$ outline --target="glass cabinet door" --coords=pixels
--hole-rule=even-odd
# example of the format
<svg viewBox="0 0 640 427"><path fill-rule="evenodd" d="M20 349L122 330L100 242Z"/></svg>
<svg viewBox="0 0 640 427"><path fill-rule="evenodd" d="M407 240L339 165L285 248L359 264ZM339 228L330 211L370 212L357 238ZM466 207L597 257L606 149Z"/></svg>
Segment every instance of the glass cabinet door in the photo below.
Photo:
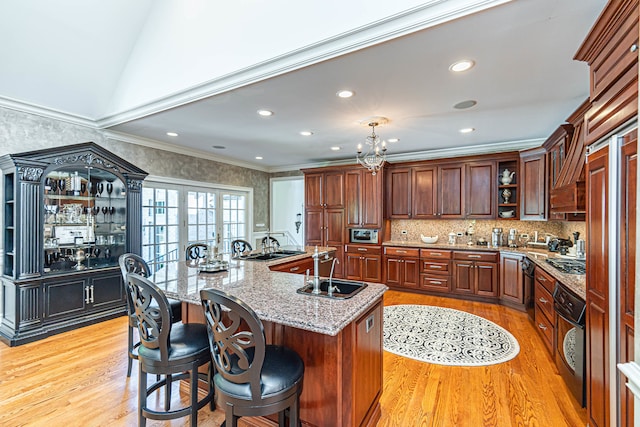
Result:
<svg viewBox="0 0 640 427"><path fill-rule="evenodd" d="M118 257L125 252L126 240L126 186L118 176L105 170L92 167L64 167L49 172L43 179L44 222L43 227L44 274L59 273L116 266L118 262Z"/></svg>

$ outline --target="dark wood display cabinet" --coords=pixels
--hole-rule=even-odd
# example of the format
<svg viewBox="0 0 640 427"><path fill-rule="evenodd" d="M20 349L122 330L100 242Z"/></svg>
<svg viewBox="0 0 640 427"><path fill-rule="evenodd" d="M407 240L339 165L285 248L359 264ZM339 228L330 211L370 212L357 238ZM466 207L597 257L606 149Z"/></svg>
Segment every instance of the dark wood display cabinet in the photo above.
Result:
<svg viewBox="0 0 640 427"><path fill-rule="evenodd" d="M507 160L498 162L498 217L501 219L519 219L520 215L519 202L520 192L519 187L520 173L517 160Z"/></svg>
<svg viewBox="0 0 640 427"><path fill-rule="evenodd" d="M3 241L4 245L1 283L3 288L0 331L0 340L10 345L17 345L43 338L53 334L121 315L125 312L125 299L117 257L126 252L141 252L141 186L147 173L92 142L50 149L3 156L0 160L3 178Z"/></svg>

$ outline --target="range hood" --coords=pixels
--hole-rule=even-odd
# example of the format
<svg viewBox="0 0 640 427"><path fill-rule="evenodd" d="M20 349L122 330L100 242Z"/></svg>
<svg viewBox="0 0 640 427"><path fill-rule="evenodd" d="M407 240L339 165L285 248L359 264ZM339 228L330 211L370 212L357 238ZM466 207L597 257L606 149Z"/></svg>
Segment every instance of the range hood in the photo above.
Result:
<svg viewBox="0 0 640 427"><path fill-rule="evenodd" d="M587 99L566 121L574 127L572 138L563 163L554 186L550 190L550 213L585 213L586 205L586 195L585 164L587 147L585 141L585 136L584 117L591 105Z"/></svg>

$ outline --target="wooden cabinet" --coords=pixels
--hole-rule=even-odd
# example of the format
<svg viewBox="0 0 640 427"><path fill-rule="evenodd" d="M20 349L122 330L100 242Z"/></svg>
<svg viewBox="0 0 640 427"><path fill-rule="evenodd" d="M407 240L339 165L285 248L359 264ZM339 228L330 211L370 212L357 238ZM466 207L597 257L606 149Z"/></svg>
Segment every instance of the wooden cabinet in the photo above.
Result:
<svg viewBox="0 0 640 427"><path fill-rule="evenodd" d="M555 315L553 305L553 294L555 286L555 279L540 268L536 268L535 272L534 287L534 297L535 305L534 309L535 325L552 357L555 352L555 344L554 339L555 333Z"/></svg>
<svg viewBox="0 0 640 427"><path fill-rule="evenodd" d="M347 279L356 280L360 280L368 282L381 282L382 278L381 257L381 247L372 245L359 245L347 244L345 251L345 275Z"/></svg>
<svg viewBox="0 0 640 427"><path fill-rule="evenodd" d="M420 288L429 291L445 293L449 293L451 289L451 264L452 250L428 249L420 249L421 272L420 277Z"/></svg>
<svg viewBox="0 0 640 427"><path fill-rule="evenodd" d="M375 175L364 169L358 169L345 172L345 195L346 227L353 227L378 229L382 227L383 203L383 179L384 174L379 173Z"/></svg>
<svg viewBox="0 0 640 427"><path fill-rule="evenodd" d="M0 158L4 189L3 232L4 255L0 312L4 314L0 326L0 340L10 345L16 345L44 338L53 334L124 314L126 310L123 287L117 262L120 253L141 251L142 182L147 173L93 143L83 143L18 154L7 155ZM97 216L98 208L102 213L102 217Z"/></svg>
<svg viewBox="0 0 640 427"><path fill-rule="evenodd" d="M423 166L413 167L411 171L411 211L413 219L435 219L439 217L438 188L438 168L434 165L430 166Z"/></svg>
<svg viewBox="0 0 640 427"><path fill-rule="evenodd" d="M520 219L525 220L544 220L547 216L548 194L547 190L546 171L546 155L544 150L539 148L530 150L521 153L520 163L521 183L521 204Z"/></svg>
<svg viewBox="0 0 640 427"><path fill-rule="evenodd" d="M417 289L419 287L420 273L419 249L414 248L394 247L384 247L384 269L385 283L390 286L409 288Z"/></svg>
<svg viewBox="0 0 640 427"><path fill-rule="evenodd" d="M309 270L310 274L313 275L314 263L312 258L304 258L304 259L273 265L268 268L272 271L276 271L297 274L306 274L306 271ZM321 273L324 277L326 274Z"/></svg>
<svg viewBox="0 0 640 427"><path fill-rule="evenodd" d="M495 184L497 175L496 168L496 162L492 161L486 161L484 162L474 162L466 165L466 169L465 174L466 178L466 182L464 191L465 195L465 217L472 219L492 219L496 217L496 186ZM514 200L517 195L513 193Z"/></svg>
<svg viewBox="0 0 640 427"><path fill-rule="evenodd" d="M465 214L465 187L465 165L462 163L456 163L454 164L438 166L438 217L442 219L455 219L464 218ZM489 189L484 189L485 192Z"/></svg>
<svg viewBox="0 0 640 427"><path fill-rule="evenodd" d="M385 169L385 217L392 219L406 219L411 218L412 212L412 198L411 194L412 188L412 172L410 167L390 167Z"/></svg>
<svg viewBox="0 0 640 427"><path fill-rule="evenodd" d="M501 302L505 304L521 310L525 310L524 278L522 269L523 255L507 253L500 253L500 296Z"/></svg>
<svg viewBox="0 0 640 427"><path fill-rule="evenodd" d="M452 264L453 272L453 292L456 293L495 298L498 294L498 252L470 252L454 251Z"/></svg>
<svg viewBox="0 0 640 427"><path fill-rule="evenodd" d="M305 209L332 208L344 208L344 173L340 170L330 170L332 171L321 172L305 173Z"/></svg>

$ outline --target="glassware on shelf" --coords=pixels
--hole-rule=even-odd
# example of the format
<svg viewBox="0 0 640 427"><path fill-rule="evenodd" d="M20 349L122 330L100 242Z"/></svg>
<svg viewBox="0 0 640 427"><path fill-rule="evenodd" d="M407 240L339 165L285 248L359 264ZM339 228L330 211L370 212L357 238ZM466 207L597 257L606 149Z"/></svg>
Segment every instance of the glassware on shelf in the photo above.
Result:
<svg viewBox="0 0 640 427"><path fill-rule="evenodd" d="M110 206L108 209L108 211L110 215L110 222L113 223L114 221L114 215L116 211L116 208L114 206Z"/></svg>
<svg viewBox="0 0 640 427"><path fill-rule="evenodd" d="M104 185L101 181L97 186L97 192L96 197L101 197L101 195L104 190Z"/></svg>
<svg viewBox="0 0 640 427"><path fill-rule="evenodd" d="M64 179L59 179L58 182L58 189L59 189L61 194L65 194L64 191L65 193L66 184L66 180Z"/></svg>
<svg viewBox="0 0 640 427"><path fill-rule="evenodd" d="M112 182L108 182L106 186L106 190L109 197L111 197L111 195L113 191L113 184Z"/></svg>

